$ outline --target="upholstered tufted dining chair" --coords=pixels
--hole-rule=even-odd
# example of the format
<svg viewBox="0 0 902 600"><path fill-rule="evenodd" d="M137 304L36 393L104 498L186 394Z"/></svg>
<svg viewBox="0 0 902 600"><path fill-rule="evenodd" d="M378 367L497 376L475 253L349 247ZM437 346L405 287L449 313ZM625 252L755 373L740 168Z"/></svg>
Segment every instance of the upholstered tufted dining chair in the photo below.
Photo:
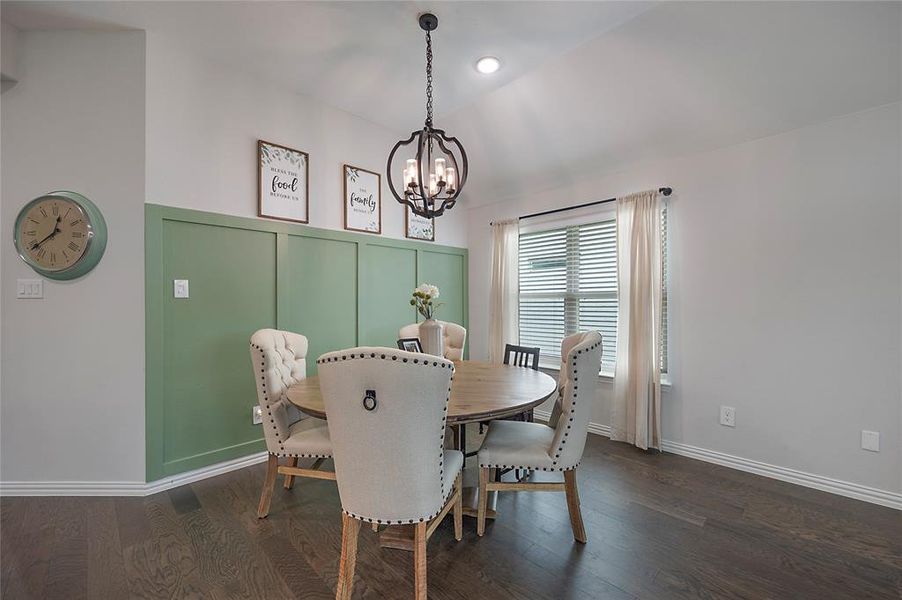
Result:
<svg viewBox="0 0 902 600"><path fill-rule="evenodd" d="M582 457L586 439L591 407L595 401L602 350L602 337L597 331L590 331L569 336L561 346L571 348L564 356L562 371L567 370L560 396L560 414L555 427L539 423L511 421L492 421L478 454L479 474L479 492L477 516L477 535L482 536L485 530L487 491L565 491L574 539L584 544L587 540L580 509L576 479L576 469ZM493 469L511 469L563 472L563 482L492 482Z"/></svg>
<svg viewBox="0 0 902 600"><path fill-rule="evenodd" d="M443 518L453 509L455 538L462 538L462 505L460 491L460 473L464 458L459 451L443 448L453 363L442 358L382 347L362 347L324 354L317 361L321 392L330 427L343 521L342 546L337 599L351 598L360 521L413 528L414 538L415 598L426 599L426 542Z"/></svg>
<svg viewBox="0 0 902 600"><path fill-rule="evenodd" d="M323 421L303 419L300 411L289 402L285 396L286 389L306 377L306 357L308 346L307 338L300 334L272 329L260 329L252 335L250 341L250 354L257 387L258 403L262 410L264 436L268 452L267 472L258 508L258 518L264 518L268 514L277 474L285 475L285 488L290 490L295 476L334 480L335 476L333 472L317 470L323 461L332 455L328 426ZM298 468L298 458L311 458L315 460L311 469ZM287 464L279 465L280 459L287 459Z"/></svg>
<svg viewBox="0 0 902 600"><path fill-rule="evenodd" d="M466 328L455 323L442 321L436 321L443 325L443 336L444 358L455 361L462 360L466 340L467 332ZM414 323L401 328L399 332L399 338L419 338L419 323Z"/></svg>

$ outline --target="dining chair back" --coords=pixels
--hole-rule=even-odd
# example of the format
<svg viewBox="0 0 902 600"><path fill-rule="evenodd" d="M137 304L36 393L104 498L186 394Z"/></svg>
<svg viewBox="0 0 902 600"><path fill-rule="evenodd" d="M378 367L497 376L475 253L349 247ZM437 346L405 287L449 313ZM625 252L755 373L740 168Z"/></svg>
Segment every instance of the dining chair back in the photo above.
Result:
<svg viewBox="0 0 902 600"><path fill-rule="evenodd" d="M565 384L560 392L561 416L556 425L554 439L550 452L558 469L565 470L574 468L581 460L586 440L591 409L596 400L596 393L602 353L602 335L595 330L572 335L565 339L569 348L561 370L566 375Z"/></svg>
<svg viewBox="0 0 902 600"><path fill-rule="evenodd" d="M284 451L284 442L288 439L290 426L302 418L300 411L286 399L285 392L290 386L306 378L306 357L308 349L308 339L301 334L273 329L262 329L255 332L250 339L252 365L255 373L258 401L264 416L262 428L267 449L270 453L279 454Z"/></svg>
<svg viewBox="0 0 902 600"><path fill-rule="evenodd" d="M506 344L503 359L503 364L527 367L535 370L539 370L539 363L540 347L530 347L510 344Z"/></svg>
<svg viewBox="0 0 902 600"><path fill-rule="evenodd" d="M567 367L567 358L573 348L581 342L589 332L580 332L564 338L561 343L560 358L561 356L561 364L558 375L558 395L553 404L551 414L548 421L549 426L556 427L559 421L564 391L567 386L569 378L569 370Z"/></svg>
<svg viewBox="0 0 902 600"><path fill-rule="evenodd" d="M443 354L446 359L453 360L462 360L463 356L467 333L466 328L455 323L437 320L437 322L443 325L443 343L444 349ZM408 338L415 337L419 338L419 322L401 327L399 334L399 338Z"/></svg>
<svg viewBox="0 0 902 600"><path fill-rule="evenodd" d="M285 476L284 488L291 489L295 476L323 479L334 479L334 473L318 470L324 460L331 456L331 446L328 428L324 421L312 419L301 423L303 415L285 396L288 388L306 378L306 357L308 349L308 339L301 334L273 329L261 329L252 334L250 341L250 357L256 384L258 401L262 414L262 426L268 454L267 471L258 508L258 518L265 518L268 514L277 475L281 474ZM315 461L311 468L298 468L299 458L311 459ZM287 463L279 465L280 459Z"/></svg>
<svg viewBox="0 0 902 600"><path fill-rule="evenodd" d="M432 519L444 517L453 506L455 510L455 530L461 517L459 478L463 458L459 450L445 450L444 444L450 388L454 367L452 362L442 358L383 347L362 347L324 354L317 361L321 392L330 430L343 519L342 565L338 598L349 597L354 567L345 560L356 552L356 535L360 521L392 525L415 525L415 555L417 590L425 594L425 545Z"/></svg>
<svg viewBox="0 0 902 600"><path fill-rule="evenodd" d="M554 426L537 423L506 421L492 421L478 454L479 472L479 503L477 513L477 535L484 535L488 493L494 491L564 491L566 495L574 539L584 544L587 540L580 509L576 480L576 469L582 457L586 440L591 408L595 402L602 351L602 337L596 330L569 336L562 345L562 378L565 382L560 392L560 417ZM518 469L563 472L563 482L529 481L523 480L515 482L493 481L492 474L500 469Z"/></svg>

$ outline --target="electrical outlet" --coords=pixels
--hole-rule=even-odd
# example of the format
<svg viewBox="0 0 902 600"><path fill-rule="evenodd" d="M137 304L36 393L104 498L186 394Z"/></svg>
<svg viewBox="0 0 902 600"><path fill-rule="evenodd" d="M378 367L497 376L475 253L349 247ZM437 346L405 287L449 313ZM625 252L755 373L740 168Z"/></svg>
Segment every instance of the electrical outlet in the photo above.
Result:
<svg viewBox="0 0 902 600"><path fill-rule="evenodd" d="M252 410L252 423L256 425L261 424L263 419L262 414L262 409L259 405L255 405Z"/></svg>
<svg viewBox="0 0 902 600"><path fill-rule="evenodd" d="M726 426L731 427L735 427L735 407L725 406L720 406L720 424Z"/></svg>
<svg viewBox="0 0 902 600"><path fill-rule="evenodd" d="M861 448L868 451L879 452L879 432L875 431L861 430Z"/></svg>

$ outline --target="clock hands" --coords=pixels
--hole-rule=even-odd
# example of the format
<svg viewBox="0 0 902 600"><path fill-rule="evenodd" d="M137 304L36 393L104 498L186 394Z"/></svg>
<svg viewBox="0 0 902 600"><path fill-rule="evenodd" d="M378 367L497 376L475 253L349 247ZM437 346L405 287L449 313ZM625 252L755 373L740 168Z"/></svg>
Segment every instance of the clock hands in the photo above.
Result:
<svg viewBox="0 0 902 600"><path fill-rule="evenodd" d="M34 243L31 247L32 250L36 250L41 244L55 236L55 235L61 231L58 226L62 218L58 216L54 224L54 228L52 232L48 235L39 241Z"/></svg>

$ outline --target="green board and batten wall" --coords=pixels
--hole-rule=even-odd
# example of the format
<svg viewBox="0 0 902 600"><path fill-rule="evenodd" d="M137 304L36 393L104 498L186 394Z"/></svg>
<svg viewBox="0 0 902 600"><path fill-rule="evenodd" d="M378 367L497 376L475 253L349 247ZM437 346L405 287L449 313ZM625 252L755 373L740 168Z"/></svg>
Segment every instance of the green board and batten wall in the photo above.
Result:
<svg viewBox="0 0 902 600"><path fill-rule="evenodd" d="M251 412L257 400L248 347L249 335L258 328L273 327L302 333L309 339L308 374L315 374L315 358L324 352L359 345L395 346L399 327L417 320L409 301L411 290L422 281L438 285L442 292L440 318L467 325L467 249L323 229L295 224L232 216L147 204L145 211L146 341L146 476L149 481L265 450L260 425L252 425ZM189 279L190 298L173 298L173 279Z"/></svg>

